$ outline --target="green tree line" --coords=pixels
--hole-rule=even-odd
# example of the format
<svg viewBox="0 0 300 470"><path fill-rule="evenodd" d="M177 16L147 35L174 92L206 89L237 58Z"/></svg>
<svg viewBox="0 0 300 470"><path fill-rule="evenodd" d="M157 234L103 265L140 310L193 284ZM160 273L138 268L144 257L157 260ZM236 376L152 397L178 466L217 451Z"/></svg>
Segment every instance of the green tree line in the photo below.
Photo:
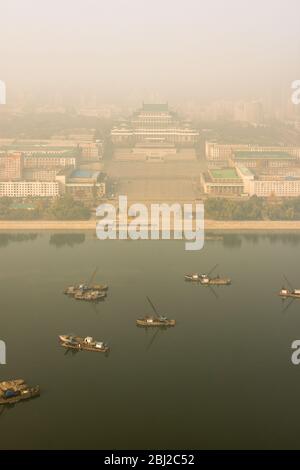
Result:
<svg viewBox="0 0 300 470"><path fill-rule="evenodd" d="M27 208L24 204L24 208L22 208L22 204L18 205L15 209L14 202L11 198L0 198L0 220L35 220L39 219L52 220L86 220L90 218L90 210L79 201L75 200L69 195L65 195L57 199L51 201L38 199L29 204L33 207Z"/></svg>
<svg viewBox="0 0 300 470"><path fill-rule="evenodd" d="M261 198L254 196L247 200L241 201L232 200L224 198L209 198L205 203L205 216L207 219L222 220L300 220L300 197L294 198L290 198L280 201L271 198L267 199Z"/></svg>

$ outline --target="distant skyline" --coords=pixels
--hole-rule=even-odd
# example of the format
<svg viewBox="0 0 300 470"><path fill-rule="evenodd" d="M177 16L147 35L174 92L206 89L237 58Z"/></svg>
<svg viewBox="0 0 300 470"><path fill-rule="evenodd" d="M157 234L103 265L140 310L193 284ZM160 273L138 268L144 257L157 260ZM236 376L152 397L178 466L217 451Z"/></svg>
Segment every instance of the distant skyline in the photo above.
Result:
<svg viewBox="0 0 300 470"><path fill-rule="evenodd" d="M112 0L108 2L96 0L54 0L50 2L35 0L2 0L0 14L0 79L5 80L8 90L33 93L36 97L56 93L60 96L90 95L94 93L105 102L126 103L152 99L177 101L197 100L206 102L216 99L254 99L288 91L292 81L300 78L300 41L299 28L300 0L212 0L208 1L196 0L151 0Z"/></svg>

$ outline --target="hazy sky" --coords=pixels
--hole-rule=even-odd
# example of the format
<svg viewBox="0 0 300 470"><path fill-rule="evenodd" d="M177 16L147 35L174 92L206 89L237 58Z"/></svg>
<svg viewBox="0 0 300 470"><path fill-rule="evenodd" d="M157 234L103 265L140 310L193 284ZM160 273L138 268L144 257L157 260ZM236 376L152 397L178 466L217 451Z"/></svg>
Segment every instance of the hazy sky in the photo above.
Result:
<svg viewBox="0 0 300 470"><path fill-rule="evenodd" d="M0 77L10 86L43 91L50 88L59 92L67 90L94 90L109 101L114 100L141 97L152 93L165 99L188 99L251 96L258 95L268 88L276 88L295 79L300 79L300 0L78 0L0 0Z"/></svg>

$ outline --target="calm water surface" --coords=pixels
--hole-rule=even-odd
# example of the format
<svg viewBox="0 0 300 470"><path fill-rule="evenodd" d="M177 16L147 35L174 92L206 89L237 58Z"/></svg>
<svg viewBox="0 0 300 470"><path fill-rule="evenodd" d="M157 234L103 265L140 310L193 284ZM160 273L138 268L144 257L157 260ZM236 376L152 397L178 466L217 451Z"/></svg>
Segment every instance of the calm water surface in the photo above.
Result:
<svg viewBox="0 0 300 470"><path fill-rule="evenodd" d="M283 272L298 288L300 284L300 236L292 234L272 235L246 234L242 235L228 234L221 241L206 241L203 251L186 253L183 242L171 241L134 242L126 241L98 241L92 233L60 234L8 234L0 233L0 304L1 308L0 337L7 345L7 366L0 366L0 380L22 377L32 385L39 384L42 390L41 397L3 410L0 416L0 448L91 448L122 449L197 448L202 449L225 448L300 448L300 368L291 364L291 342L300 338L300 301L295 301L288 307L276 294L282 284ZM95 266L99 267L97 281L108 283L110 287L107 300L96 305L78 302L63 295L62 290L70 283L88 279ZM71 332L109 341L112 349L109 356L90 353L67 354L58 344L57 335ZM164 331L146 331L135 326L135 318L151 312L145 296L150 296L160 311L177 320L177 327ZM219 272L232 278L233 286L213 289L184 282L184 273L193 271L204 272L219 262Z"/></svg>

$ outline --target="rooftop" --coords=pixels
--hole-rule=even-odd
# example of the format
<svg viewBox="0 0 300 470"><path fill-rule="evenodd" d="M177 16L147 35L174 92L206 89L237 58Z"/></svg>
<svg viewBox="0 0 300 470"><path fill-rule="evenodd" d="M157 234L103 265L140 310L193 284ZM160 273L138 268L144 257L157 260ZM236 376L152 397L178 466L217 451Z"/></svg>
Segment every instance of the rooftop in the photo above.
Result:
<svg viewBox="0 0 300 470"><path fill-rule="evenodd" d="M210 170L211 176L215 179L221 179L219 180L228 179L239 179L239 177L235 169L233 168L226 168L222 169L212 169Z"/></svg>
<svg viewBox="0 0 300 470"><path fill-rule="evenodd" d="M32 152L28 154L27 155L25 150L25 158L29 158L33 157L37 158L59 158L74 157L78 157L79 153L77 149L71 150L69 148L69 151L55 152L48 151L44 152L38 152L40 151Z"/></svg>
<svg viewBox="0 0 300 470"><path fill-rule="evenodd" d="M70 176L72 178L97 178L99 174L99 171L83 170L81 170L77 169L72 172Z"/></svg>
<svg viewBox="0 0 300 470"><path fill-rule="evenodd" d="M5 150L9 151L9 150L30 151L46 151L50 152L57 151L69 151L77 147L75 146L55 146L43 144L35 144L17 143L18 144L6 145L0 145L1 150Z"/></svg>
<svg viewBox="0 0 300 470"><path fill-rule="evenodd" d="M295 157L286 152L276 151L265 151L267 152L261 151L236 151L235 153L234 151L235 158L242 159L295 159Z"/></svg>
<svg viewBox="0 0 300 470"><path fill-rule="evenodd" d="M244 166L239 166L239 170L244 176L248 176L249 178L249 176L253 177L254 175L253 171L252 171L246 167Z"/></svg>

